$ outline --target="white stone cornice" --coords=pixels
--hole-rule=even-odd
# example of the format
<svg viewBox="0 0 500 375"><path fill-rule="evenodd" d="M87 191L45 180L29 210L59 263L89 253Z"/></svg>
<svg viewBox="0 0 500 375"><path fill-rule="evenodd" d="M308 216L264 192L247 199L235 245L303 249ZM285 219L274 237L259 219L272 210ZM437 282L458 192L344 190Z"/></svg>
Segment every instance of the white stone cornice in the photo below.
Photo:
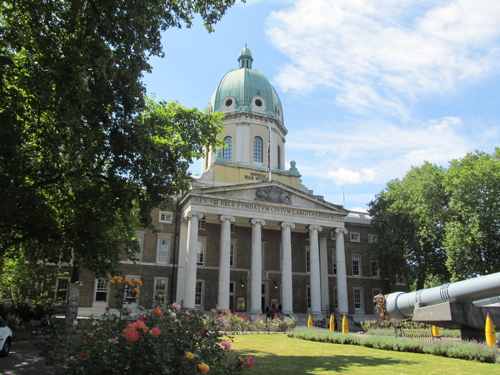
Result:
<svg viewBox="0 0 500 375"><path fill-rule="evenodd" d="M234 216L222 215L219 218L219 220L222 222L226 220L228 220L232 223L236 222L235 221L235 217Z"/></svg>
<svg viewBox="0 0 500 375"><path fill-rule="evenodd" d="M295 228L295 224L290 222L284 222L280 223L278 227L284 228L288 228L286 227L293 229Z"/></svg>
<svg viewBox="0 0 500 375"><path fill-rule="evenodd" d="M346 234L348 233L347 229L343 228L336 228L335 231L335 233L340 234Z"/></svg>
<svg viewBox="0 0 500 375"><path fill-rule="evenodd" d="M259 224L262 226L266 225L266 221L262 219L258 219L254 218L255 219L251 219L250 222L252 225Z"/></svg>
<svg viewBox="0 0 500 375"><path fill-rule="evenodd" d="M323 231L322 230L322 227L321 226L313 225L309 225L309 231L313 231L315 230L319 232Z"/></svg>

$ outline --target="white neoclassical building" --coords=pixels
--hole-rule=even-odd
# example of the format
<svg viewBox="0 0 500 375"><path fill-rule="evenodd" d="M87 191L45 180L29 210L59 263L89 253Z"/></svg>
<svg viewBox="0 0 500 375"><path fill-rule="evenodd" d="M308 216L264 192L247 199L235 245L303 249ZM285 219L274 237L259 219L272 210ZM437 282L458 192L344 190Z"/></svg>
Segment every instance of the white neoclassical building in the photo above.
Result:
<svg viewBox="0 0 500 375"><path fill-rule="evenodd" d="M370 244L377 239L366 214L346 211L342 206L330 203L303 186L295 160L285 166L286 130L282 105L278 95L263 73L253 68L253 56L245 45L238 58L238 68L227 73L220 81L209 101L210 110L224 113L224 148L206 151L202 164L202 172L192 185L191 189L168 210L155 209L152 213L157 232L137 231L141 249L138 263L122 260L123 275L143 280L140 299L147 295L179 303L185 308L199 307L207 311L217 307L248 314L254 319L269 306L275 305L283 313L305 319L311 313L316 320L333 312L348 313L358 318L374 317L373 295L391 292L391 285L380 277L374 251ZM80 276L83 282L80 297L80 311L82 315L101 312L110 302L111 298L106 282L83 270ZM60 278L56 294L65 299L63 287L68 281Z"/></svg>

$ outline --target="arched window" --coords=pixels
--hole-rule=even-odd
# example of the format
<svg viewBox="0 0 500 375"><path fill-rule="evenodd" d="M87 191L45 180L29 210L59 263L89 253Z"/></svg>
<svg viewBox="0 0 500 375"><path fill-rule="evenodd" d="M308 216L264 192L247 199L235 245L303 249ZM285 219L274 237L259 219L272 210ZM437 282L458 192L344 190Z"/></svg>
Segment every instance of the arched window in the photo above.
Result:
<svg viewBox="0 0 500 375"><path fill-rule="evenodd" d="M232 137L228 136L224 138L225 143L227 147L223 148L223 157L224 161L231 161L232 159Z"/></svg>
<svg viewBox="0 0 500 375"><path fill-rule="evenodd" d="M277 147L277 168L280 169L281 169L281 149L279 145Z"/></svg>
<svg viewBox="0 0 500 375"><path fill-rule="evenodd" d="M257 162L263 162L263 139L258 136L254 138L254 161Z"/></svg>

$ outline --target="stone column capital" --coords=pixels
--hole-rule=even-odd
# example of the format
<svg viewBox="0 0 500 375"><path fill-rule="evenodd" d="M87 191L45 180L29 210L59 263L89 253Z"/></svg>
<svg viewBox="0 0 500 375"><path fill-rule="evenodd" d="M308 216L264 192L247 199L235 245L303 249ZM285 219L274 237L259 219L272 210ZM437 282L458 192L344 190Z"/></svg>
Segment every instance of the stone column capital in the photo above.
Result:
<svg viewBox="0 0 500 375"><path fill-rule="evenodd" d="M335 231L335 233L340 234L346 234L348 233L347 229L343 228L336 228Z"/></svg>
<svg viewBox="0 0 500 375"><path fill-rule="evenodd" d="M279 224L279 227L284 228L289 228L293 229L295 228L295 224L290 222L283 222Z"/></svg>
<svg viewBox="0 0 500 375"><path fill-rule="evenodd" d="M222 215L218 219L222 222L226 220L231 221L229 222L233 223L235 222L235 218L234 216Z"/></svg>
<svg viewBox="0 0 500 375"><path fill-rule="evenodd" d="M186 216L183 217L187 218L191 218L196 217L199 219L201 219L203 218L203 214L198 212L192 211L191 211L184 215Z"/></svg>
<svg viewBox="0 0 500 375"><path fill-rule="evenodd" d="M320 226L313 225L309 225L309 231L316 231L320 232L322 231L322 227Z"/></svg>
<svg viewBox="0 0 500 375"><path fill-rule="evenodd" d="M253 225L260 224L262 226L266 225L266 221L262 219L261 219L253 218L255 219L251 219L250 222Z"/></svg>

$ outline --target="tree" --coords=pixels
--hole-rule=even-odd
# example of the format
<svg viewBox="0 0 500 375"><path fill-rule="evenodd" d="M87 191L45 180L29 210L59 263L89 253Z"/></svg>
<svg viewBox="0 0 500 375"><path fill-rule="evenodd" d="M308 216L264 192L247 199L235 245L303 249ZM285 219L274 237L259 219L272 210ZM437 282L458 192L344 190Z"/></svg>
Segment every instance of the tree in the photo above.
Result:
<svg viewBox="0 0 500 375"><path fill-rule="evenodd" d="M149 227L151 209L166 202L187 187L187 165L200 156L204 147L215 147L220 126L220 117L196 110L183 109L179 104L154 103L144 98L145 88L141 80L144 71L150 71L149 56L162 56L161 32L171 27L191 26L194 15L199 13L208 31L223 15L235 0L202 0L170 1L148 0L104 1L81 0L53 1L9 0L0 4L0 169L0 258L22 252L28 261L57 262L71 257L99 275L109 274L118 260L120 251L134 245L133 232L138 225Z"/></svg>
<svg viewBox="0 0 500 375"><path fill-rule="evenodd" d="M479 275L483 275L500 271L500 149L497 148L493 155L483 152L468 153L463 159L452 160L445 181L445 188L450 197L449 207L450 217L446 226L445 242L448 256L447 261L453 280L459 280Z"/></svg>
<svg viewBox="0 0 500 375"><path fill-rule="evenodd" d="M444 234L444 225L446 221L448 199L445 193L443 184L445 173L443 168L427 162L420 167L413 167L402 180L397 179L388 183L386 189L377 195L374 201L370 202L370 213L373 217L372 225L379 235L375 244L378 254L378 258L382 277L389 278L393 283L397 276L404 277L409 285L414 283L417 289L422 289L427 281L435 282L436 277L444 280L450 278L445 265L446 255L442 245Z"/></svg>

